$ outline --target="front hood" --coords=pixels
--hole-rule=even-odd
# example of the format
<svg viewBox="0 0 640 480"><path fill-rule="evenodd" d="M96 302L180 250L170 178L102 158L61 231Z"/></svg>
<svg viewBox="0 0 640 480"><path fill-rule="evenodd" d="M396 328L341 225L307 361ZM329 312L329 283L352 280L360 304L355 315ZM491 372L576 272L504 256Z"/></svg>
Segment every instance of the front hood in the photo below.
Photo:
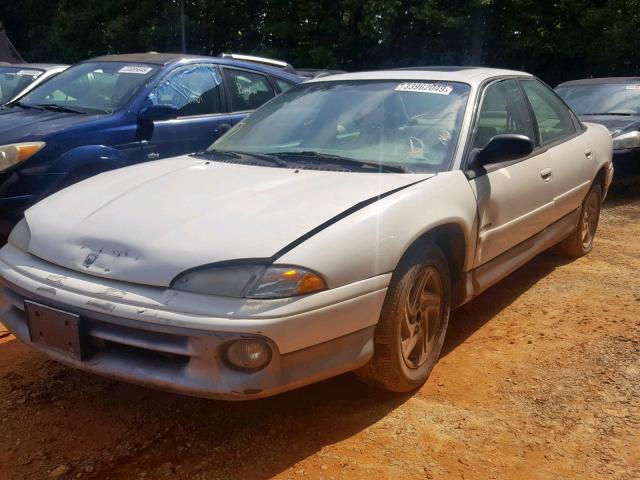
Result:
<svg viewBox="0 0 640 480"><path fill-rule="evenodd" d="M49 197L27 211L25 215L31 231L30 253L67 268L117 280L166 287L183 270L210 263L239 259L270 257L311 230L361 202L432 176L427 174L366 173L300 170L211 162L184 156L108 172L75 185Z"/></svg>
<svg viewBox="0 0 640 480"><path fill-rule="evenodd" d="M5 110L0 110L0 145L25 141L33 141L41 139L53 132L57 132L79 124L87 122L101 115L93 115L57 112L34 109L24 109L20 107L13 107Z"/></svg>
<svg viewBox="0 0 640 480"><path fill-rule="evenodd" d="M579 115L579 118L584 122L597 123L605 126L613 136L620 134L620 132L629 130L638 129L640 126L640 116L632 115L634 116L604 115Z"/></svg>

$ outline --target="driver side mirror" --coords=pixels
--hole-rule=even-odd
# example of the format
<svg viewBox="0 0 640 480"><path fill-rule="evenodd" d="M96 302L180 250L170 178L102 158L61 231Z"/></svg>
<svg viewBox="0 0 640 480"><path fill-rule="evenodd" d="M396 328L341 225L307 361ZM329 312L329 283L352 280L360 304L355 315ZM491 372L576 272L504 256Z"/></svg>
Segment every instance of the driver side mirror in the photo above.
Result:
<svg viewBox="0 0 640 480"><path fill-rule="evenodd" d="M142 109L138 114L138 119L146 121L154 121L167 120L175 118L178 116L178 110L176 107L168 105L151 105Z"/></svg>
<svg viewBox="0 0 640 480"><path fill-rule="evenodd" d="M476 154L471 164L477 167L483 167L487 165L514 160L528 156L534 150L534 145L531 139L527 136L516 134L501 134L492 137L486 145L480 150Z"/></svg>

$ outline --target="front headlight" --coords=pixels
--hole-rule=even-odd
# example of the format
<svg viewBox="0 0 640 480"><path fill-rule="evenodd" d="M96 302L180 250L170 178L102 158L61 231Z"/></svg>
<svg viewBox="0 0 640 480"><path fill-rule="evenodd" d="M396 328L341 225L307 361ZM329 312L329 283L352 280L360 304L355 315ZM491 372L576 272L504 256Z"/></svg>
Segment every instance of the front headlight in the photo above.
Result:
<svg viewBox="0 0 640 480"><path fill-rule="evenodd" d="M30 142L26 143L19 143L0 146L0 171L5 170L21 162L26 160L42 149L45 145L45 142Z"/></svg>
<svg viewBox="0 0 640 480"><path fill-rule="evenodd" d="M30 242L31 236L30 230L27 223L24 217L13 229L10 234L7 240L9 244L23 251L27 251Z"/></svg>
<svg viewBox="0 0 640 480"><path fill-rule="evenodd" d="M314 272L296 266L276 265L227 265L191 270L186 272L175 278L170 286L174 289L204 294L243 298L274 299L302 295L324 290L326 286L324 279Z"/></svg>
<svg viewBox="0 0 640 480"><path fill-rule="evenodd" d="M616 150L636 148L640 147L640 131L632 131L613 138L613 149Z"/></svg>

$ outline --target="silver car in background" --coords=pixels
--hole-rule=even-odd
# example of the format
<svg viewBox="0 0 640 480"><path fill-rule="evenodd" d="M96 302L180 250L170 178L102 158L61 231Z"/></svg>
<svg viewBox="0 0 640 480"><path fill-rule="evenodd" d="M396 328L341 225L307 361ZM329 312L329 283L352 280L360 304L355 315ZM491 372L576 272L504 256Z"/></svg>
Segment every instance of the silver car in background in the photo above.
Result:
<svg viewBox="0 0 640 480"><path fill-rule="evenodd" d="M46 80L68 68L68 65L56 64L26 63L14 64L0 63L0 105L6 104L18 99Z"/></svg>

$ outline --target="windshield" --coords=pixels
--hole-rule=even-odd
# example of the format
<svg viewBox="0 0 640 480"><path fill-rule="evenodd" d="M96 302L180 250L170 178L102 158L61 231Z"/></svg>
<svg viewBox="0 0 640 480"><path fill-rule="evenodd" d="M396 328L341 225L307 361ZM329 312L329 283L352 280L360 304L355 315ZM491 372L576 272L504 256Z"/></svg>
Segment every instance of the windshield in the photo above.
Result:
<svg viewBox="0 0 640 480"><path fill-rule="evenodd" d="M11 100L36 80L45 71L38 69L27 68L21 67L0 67L0 104L3 104Z"/></svg>
<svg viewBox="0 0 640 480"><path fill-rule="evenodd" d="M434 172L448 170L456 145L469 91L469 85L452 82L414 81L351 81L329 82L299 84L266 104L236 126L212 145L209 150L256 154L271 154L292 162L296 162L296 153L307 162L325 164L347 159L396 167L400 170L412 172Z"/></svg>
<svg viewBox="0 0 640 480"><path fill-rule="evenodd" d="M154 74L158 67L154 65L116 62L89 62L79 64L69 68L36 88L21 99L20 104L33 107L54 107L87 113L111 113L123 107L141 86Z"/></svg>
<svg viewBox="0 0 640 480"><path fill-rule="evenodd" d="M573 110L576 113L581 115L596 114L607 114L640 115L640 81L632 83L613 83L593 84L562 86L557 87L556 91Z"/></svg>

